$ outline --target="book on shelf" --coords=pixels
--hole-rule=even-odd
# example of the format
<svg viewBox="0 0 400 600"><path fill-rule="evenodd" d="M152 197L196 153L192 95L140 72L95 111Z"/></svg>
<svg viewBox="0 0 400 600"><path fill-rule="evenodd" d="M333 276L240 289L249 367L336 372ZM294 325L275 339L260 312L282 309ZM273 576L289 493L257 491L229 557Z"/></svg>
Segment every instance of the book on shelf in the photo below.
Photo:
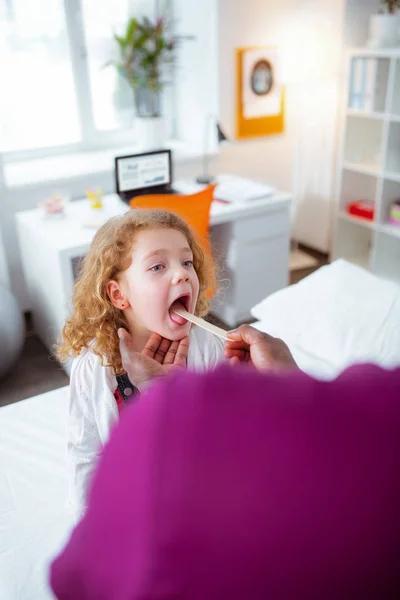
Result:
<svg viewBox="0 0 400 600"><path fill-rule="evenodd" d="M352 60L350 80L349 101L349 109L371 112L374 110L377 74L377 60L374 58L357 57Z"/></svg>
<svg viewBox="0 0 400 600"><path fill-rule="evenodd" d="M400 199L395 201L394 201L391 206L390 211L388 222L393 225L399 226L400 228Z"/></svg>
<svg viewBox="0 0 400 600"><path fill-rule="evenodd" d="M347 205L347 211L350 215L372 221L374 220L375 212L375 203L371 201L367 200L360 200L358 201L352 202Z"/></svg>

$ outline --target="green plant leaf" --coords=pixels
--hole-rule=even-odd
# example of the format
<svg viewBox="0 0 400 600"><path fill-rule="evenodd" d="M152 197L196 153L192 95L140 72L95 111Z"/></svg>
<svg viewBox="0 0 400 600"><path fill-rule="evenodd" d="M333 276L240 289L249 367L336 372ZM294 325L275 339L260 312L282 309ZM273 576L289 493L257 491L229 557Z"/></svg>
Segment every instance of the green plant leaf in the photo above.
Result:
<svg viewBox="0 0 400 600"><path fill-rule="evenodd" d="M113 64L116 69L129 83L132 87L143 86L153 90L161 90L165 84L165 75L164 71L177 63L177 50L180 42L185 39L194 39L194 36L176 36L172 34L173 21L170 0L165 0L163 8L153 20L146 16L139 18L133 17L129 19L126 25L125 34L121 36L114 34L114 38L119 47L120 56L118 61L108 61L108 65Z"/></svg>
<svg viewBox="0 0 400 600"><path fill-rule="evenodd" d="M122 36L118 36L118 35L114 33L114 38L117 42L121 50L123 50L126 46L126 40Z"/></svg>
<svg viewBox="0 0 400 600"><path fill-rule="evenodd" d="M126 44L128 45L132 45L135 33L138 27L138 22L137 20L134 16L133 19L132 17L128 23L128 24L125 36Z"/></svg>
<svg viewBox="0 0 400 600"><path fill-rule="evenodd" d="M386 6L389 13L390 14L396 14L396 13L400 8L400 0L381 0L382 4Z"/></svg>

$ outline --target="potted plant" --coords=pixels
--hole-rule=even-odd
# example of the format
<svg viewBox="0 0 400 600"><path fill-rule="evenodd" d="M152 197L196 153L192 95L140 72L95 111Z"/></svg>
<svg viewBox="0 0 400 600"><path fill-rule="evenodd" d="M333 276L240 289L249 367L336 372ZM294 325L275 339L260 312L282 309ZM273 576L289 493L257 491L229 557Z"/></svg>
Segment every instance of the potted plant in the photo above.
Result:
<svg viewBox="0 0 400 600"><path fill-rule="evenodd" d="M164 124L162 112L162 91L172 74L172 69L176 61L178 44L183 39L190 38L174 35L171 31L171 23L168 17L168 5L163 12L152 19L146 16L140 18L132 17L127 22L124 33L120 35L114 34L114 38L117 44L118 58L108 63L114 65L118 72L129 84L133 91L136 114L141 120L146 120L145 126L148 138L155 144L162 143Z"/></svg>
<svg viewBox="0 0 400 600"><path fill-rule="evenodd" d="M400 37L400 20L399 16L400 0L380 0L383 6L380 14L371 15L370 20L370 37L368 42L368 46L374 48L394 47L399 45Z"/></svg>

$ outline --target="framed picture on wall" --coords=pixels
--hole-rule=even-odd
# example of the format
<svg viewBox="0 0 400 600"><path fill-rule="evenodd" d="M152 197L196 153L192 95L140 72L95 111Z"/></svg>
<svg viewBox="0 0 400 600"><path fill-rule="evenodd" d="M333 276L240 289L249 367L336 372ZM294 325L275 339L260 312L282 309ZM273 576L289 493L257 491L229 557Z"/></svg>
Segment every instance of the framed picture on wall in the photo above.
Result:
<svg viewBox="0 0 400 600"><path fill-rule="evenodd" d="M254 47L237 49L237 138L239 139L277 134L284 132L284 89L281 83L279 57L279 49L267 47Z"/></svg>

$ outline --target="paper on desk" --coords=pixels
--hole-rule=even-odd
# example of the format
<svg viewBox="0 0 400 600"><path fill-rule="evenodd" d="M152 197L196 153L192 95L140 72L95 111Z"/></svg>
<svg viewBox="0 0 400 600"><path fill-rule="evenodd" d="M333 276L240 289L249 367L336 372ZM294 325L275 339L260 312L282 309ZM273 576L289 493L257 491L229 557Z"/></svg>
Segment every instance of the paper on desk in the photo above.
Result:
<svg viewBox="0 0 400 600"><path fill-rule="evenodd" d="M215 335L225 340L229 340L229 333L222 329L208 322L203 319L192 314L183 309L177 308L174 312L196 325L204 329L209 331Z"/></svg>
<svg viewBox="0 0 400 600"><path fill-rule="evenodd" d="M233 203L245 203L251 201L268 197L276 193L276 189L274 187L248 179L232 175L220 175L217 180L217 185L214 192L215 199Z"/></svg>

